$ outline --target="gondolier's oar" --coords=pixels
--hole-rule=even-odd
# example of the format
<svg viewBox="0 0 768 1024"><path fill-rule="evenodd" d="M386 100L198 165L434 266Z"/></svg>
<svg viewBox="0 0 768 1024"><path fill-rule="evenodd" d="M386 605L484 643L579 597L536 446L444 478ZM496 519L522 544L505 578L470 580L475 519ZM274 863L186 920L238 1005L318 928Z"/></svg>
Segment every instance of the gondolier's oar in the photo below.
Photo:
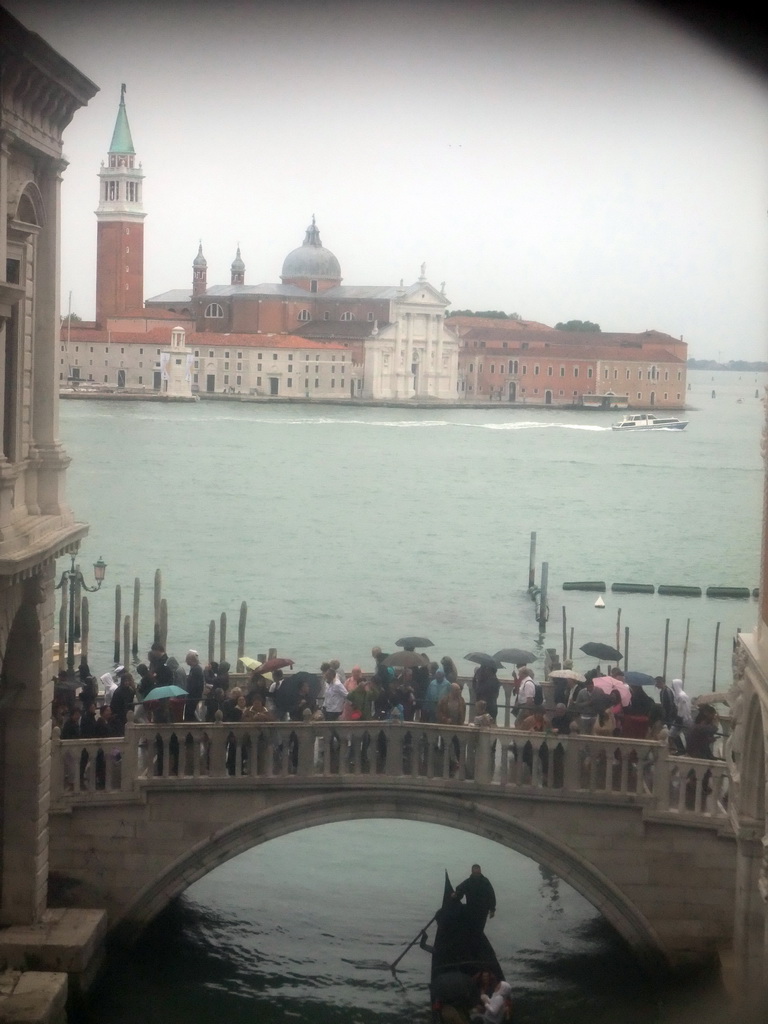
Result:
<svg viewBox="0 0 768 1024"><path fill-rule="evenodd" d="M389 967L390 971L394 974L396 967L406 954L419 940L422 935L430 926L435 921L438 912L437 911L431 920L422 928L419 931L415 937L406 947L398 957Z"/></svg>

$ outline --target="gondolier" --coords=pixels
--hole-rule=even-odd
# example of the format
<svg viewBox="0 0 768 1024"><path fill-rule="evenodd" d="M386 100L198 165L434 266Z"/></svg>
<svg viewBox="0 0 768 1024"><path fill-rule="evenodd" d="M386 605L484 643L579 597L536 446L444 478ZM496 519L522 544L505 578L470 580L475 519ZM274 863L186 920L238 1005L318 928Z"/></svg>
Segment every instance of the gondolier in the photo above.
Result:
<svg viewBox="0 0 768 1024"><path fill-rule="evenodd" d="M491 883L483 874L479 864L473 864L470 876L458 886L453 894L453 898L460 901L466 897L468 923L477 931L483 931L488 917L494 917L496 908L496 899L495 892Z"/></svg>

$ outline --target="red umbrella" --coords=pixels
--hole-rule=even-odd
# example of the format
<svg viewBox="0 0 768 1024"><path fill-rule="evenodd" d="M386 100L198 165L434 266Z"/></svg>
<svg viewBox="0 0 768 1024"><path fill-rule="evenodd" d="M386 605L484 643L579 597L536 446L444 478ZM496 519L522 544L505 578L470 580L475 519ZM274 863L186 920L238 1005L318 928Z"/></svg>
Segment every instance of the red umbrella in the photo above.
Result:
<svg viewBox="0 0 768 1024"><path fill-rule="evenodd" d="M594 678L594 684L596 688L609 695L613 690L617 690L620 694L622 706L624 707L628 706L631 700L631 694L630 687L624 682L609 676Z"/></svg>
<svg viewBox="0 0 768 1024"><path fill-rule="evenodd" d="M256 671L258 674L262 674L286 667L292 667L295 662L291 659L275 657L275 658L268 659L261 664Z"/></svg>

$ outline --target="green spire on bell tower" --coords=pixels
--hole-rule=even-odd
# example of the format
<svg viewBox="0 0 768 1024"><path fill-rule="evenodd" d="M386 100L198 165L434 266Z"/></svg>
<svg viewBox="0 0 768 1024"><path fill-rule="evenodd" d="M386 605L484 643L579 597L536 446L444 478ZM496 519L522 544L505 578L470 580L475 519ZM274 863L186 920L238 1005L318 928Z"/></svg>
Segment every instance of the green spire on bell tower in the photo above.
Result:
<svg viewBox="0 0 768 1024"><path fill-rule="evenodd" d="M124 98L126 89L126 84L121 84L121 92L120 103L115 126L109 152L123 154L135 154L135 150L133 144L125 106L125 102Z"/></svg>

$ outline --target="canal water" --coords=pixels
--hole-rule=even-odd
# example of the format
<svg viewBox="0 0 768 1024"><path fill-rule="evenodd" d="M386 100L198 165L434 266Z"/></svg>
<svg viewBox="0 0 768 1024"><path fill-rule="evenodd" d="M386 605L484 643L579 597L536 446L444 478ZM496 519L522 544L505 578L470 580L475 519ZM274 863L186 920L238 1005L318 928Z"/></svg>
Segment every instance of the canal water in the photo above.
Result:
<svg viewBox="0 0 768 1024"><path fill-rule="evenodd" d="M732 635L755 624L756 602L605 594L606 610L594 609L594 595L561 591L566 580L758 586L762 469L760 453L764 379L752 374L692 373L688 430L628 436L609 430L612 414L544 409L422 410L221 404L62 402L60 433L70 455L69 495L78 516L92 525L80 559L85 565L102 555L109 566L105 592L91 596L91 668L100 673L112 664L113 586L123 586L123 613L130 611L134 576L142 578L141 650L150 643L152 578L159 566L169 607L169 650L181 658L190 645L205 653L209 621L228 613L231 661L240 601L248 602L247 654L273 646L309 670L328 657L369 666L371 644L387 647L403 632L425 633L468 674L464 652L512 645L561 648L563 604L576 649L587 640L615 641L619 607L622 634L630 627L630 666L656 674L661 671L664 633L669 618L668 676L680 675L685 634L690 619L686 689L693 694L728 686ZM460 832L410 823L371 820L302 831L246 853L197 883L154 924L131 955L116 958L92 1002L93 1021L243 1021L386 1023L424 1019L425 954L411 950L396 981L370 961L392 961L434 912L440 899L443 868L458 882L477 859L497 886L501 910L488 929L514 987L518 1022L582 1023L716 1021L709 992L704 1012L694 991L655 995L618 939L579 895L514 852ZM550 625L541 639L526 591L530 531L538 531L538 560L550 563ZM593 664L576 653L577 668ZM713 639L720 622L718 659Z"/></svg>

